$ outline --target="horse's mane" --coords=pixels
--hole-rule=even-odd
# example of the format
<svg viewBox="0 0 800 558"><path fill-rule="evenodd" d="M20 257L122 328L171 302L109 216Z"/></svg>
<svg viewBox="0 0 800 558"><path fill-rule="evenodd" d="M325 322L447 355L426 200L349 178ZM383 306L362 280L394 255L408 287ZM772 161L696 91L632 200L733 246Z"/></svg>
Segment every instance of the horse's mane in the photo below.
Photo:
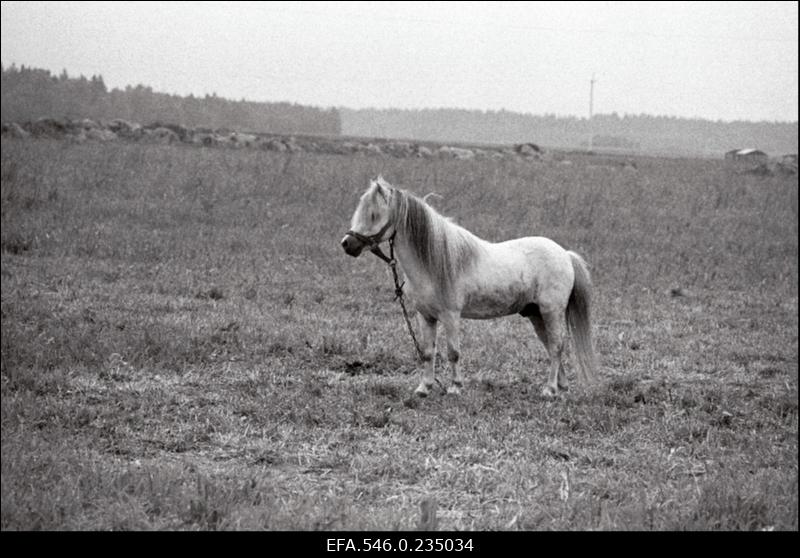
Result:
<svg viewBox="0 0 800 558"><path fill-rule="evenodd" d="M479 247L477 237L448 218L440 214L423 199L405 190L394 189L394 194L397 198L394 217L395 227L398 235L405 236L418 261L439 287L445 298L449 298L456 278L473 263Z"/></svg>

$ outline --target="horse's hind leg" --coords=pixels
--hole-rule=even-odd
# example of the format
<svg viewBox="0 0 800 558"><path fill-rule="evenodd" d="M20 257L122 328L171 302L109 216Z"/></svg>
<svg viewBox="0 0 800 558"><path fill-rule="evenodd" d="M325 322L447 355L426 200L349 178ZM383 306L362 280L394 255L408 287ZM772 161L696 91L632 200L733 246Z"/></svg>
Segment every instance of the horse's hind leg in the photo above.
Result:
<svg viewBox="0 0 800 558"><path fill-rule="evenodd" d="M437 319L430 317L425 317L420 312L418 322L420 330L420 348L422 353L423 367L422 377L420 383L414 392L419 396L424 398L429 394L435 380L435 361L436 339Z"/></svg>
<svg viewBox="0 0 800 558"><path fill-rule="evenodd" d="M453 384L447 390L448 394L460 395L464 382L464 378L459 364L460 354L460 343L459 320L458 314L452 312L448 312L440 317L445 330L447 345L447 355L453 375Z"/></svg>
<svg viewBox="0 0 800 558"><path fill-rule="evenodd" d="M534 315L529 315L528 318L531 322L538 337L549 354L550 349L549 348L548 335L544 320L538 312ZM565 391L568 390L564 368L562 359L559 359L559 370L557 380L558 388Z"/></svg>
<svg viewBox="0 0 800 558"><path fill-rule="evenodd" d="M538 337L550 355L550 350L548 334L544 318L543 318L537 305L529 304L523 311L522 315L526 316L531 322ZM559 389L567 391L566 377L562 359L559 359L559 369L557 377L557 385Z"/></svg>
<svg viewBox="0 0 800 558"><path fill-rule="evenodd" d="M566 389L565 375L562 361L566 331L566 325L565 314L563 310L558 310L546 311L542 310L542 318L546 331L546 342L550 363L550 375L547 383L542 390L542 394L546 396L552 396L557 395L559 389Z"/></svg>
<svg viewBox="0 0 800 558"><path fill-rule="evenodd" d="M548 348L548 343L547 330L546 330L543 318L538 313L535 315L528 316L528 318L532 324L538 337L546 349Z"/></svg>

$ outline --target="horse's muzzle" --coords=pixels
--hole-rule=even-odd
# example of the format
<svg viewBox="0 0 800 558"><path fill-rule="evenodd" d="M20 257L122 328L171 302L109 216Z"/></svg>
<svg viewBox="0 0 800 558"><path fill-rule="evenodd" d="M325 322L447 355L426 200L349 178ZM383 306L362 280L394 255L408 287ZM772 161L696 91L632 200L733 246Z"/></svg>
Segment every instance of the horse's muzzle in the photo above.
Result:
<svg viewBox="0 0 800 558"><path fill-rule="evenodd" d="M364 248L365 244L358 239L349 234L344 236L341 242L343 248L346 253L351 256L356 257L360 255Z"/></svg>

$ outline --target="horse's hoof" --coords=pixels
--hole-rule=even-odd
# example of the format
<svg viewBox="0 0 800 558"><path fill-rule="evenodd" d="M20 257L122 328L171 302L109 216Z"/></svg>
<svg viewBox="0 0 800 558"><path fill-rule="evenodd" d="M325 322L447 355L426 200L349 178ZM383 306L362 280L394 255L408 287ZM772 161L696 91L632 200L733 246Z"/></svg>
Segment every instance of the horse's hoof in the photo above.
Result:
<svg viewBox="0 0 800 558"><path fill-rule="evenodd" d="M541 394L545 397L551 398L557 396L558 391L551 386L547 385L542 388Z"/></svg>
<svg viewBox="0 0 800 558"><path fill-rule="evenodd" d="M453 385L448 387L447 392L448 395L454 395L458 396L461 395L461 388L458 386Z"/></svg>

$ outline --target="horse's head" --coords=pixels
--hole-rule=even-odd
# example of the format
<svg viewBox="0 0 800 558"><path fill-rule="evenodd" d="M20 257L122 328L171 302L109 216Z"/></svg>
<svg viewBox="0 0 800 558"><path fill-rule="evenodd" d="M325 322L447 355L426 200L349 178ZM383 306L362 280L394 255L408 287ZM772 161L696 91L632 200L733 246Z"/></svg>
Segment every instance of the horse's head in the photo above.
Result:
<svg viewBox="0 0 800 558"><path fill-rule="evenodd" d="M392 209L392 202L394 191L390 184L379 176L370 181L370 186L362 196L351 220L351 227L342 240L341 244L348 255L355 257L359 256L365 248L372 249L385 240L389 240L394 233Z"/></svg>

